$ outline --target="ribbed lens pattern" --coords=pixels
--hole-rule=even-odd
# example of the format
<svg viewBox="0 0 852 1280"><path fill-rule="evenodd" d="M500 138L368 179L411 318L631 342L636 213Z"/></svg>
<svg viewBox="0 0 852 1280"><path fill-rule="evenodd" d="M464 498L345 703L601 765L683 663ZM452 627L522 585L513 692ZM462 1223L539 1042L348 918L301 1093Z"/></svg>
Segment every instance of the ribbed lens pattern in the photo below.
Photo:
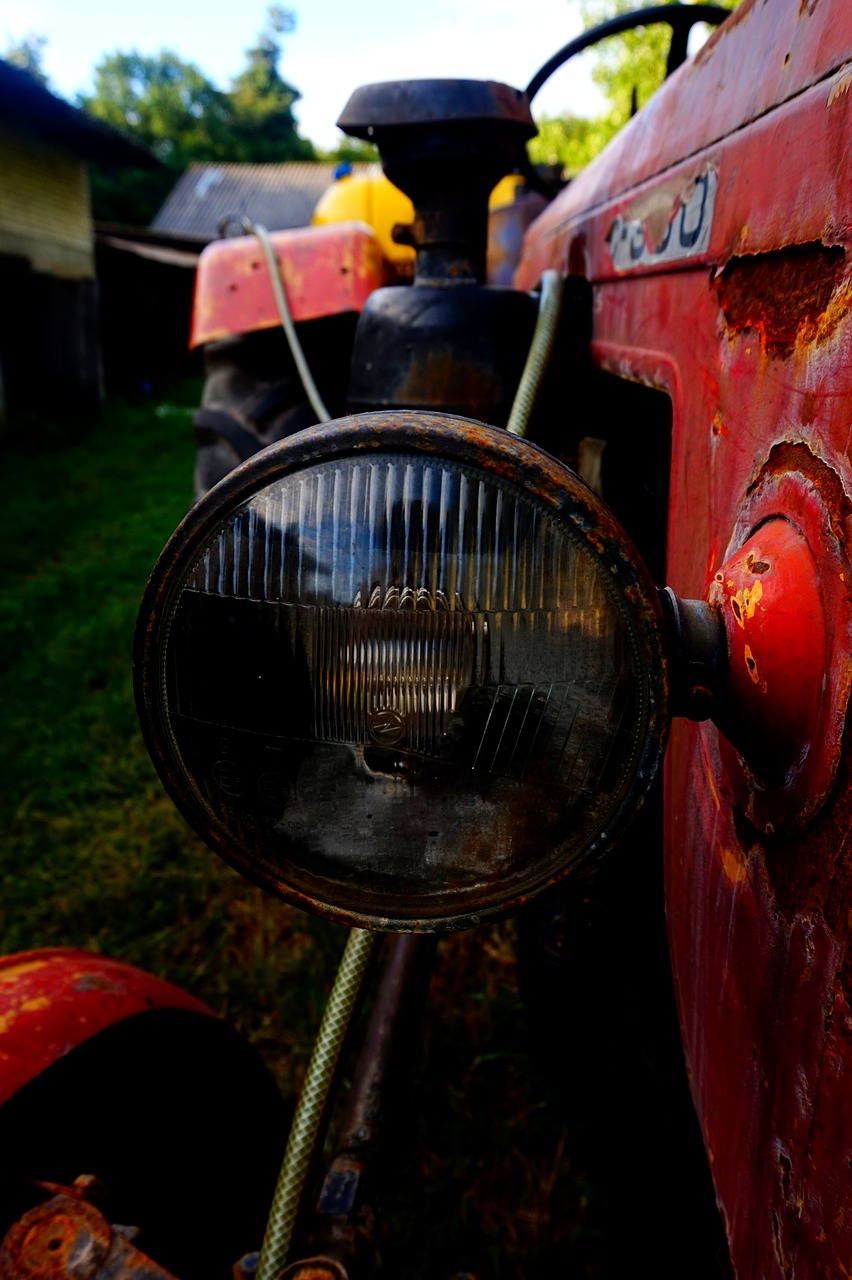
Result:
<svg viewBox="0 0 852 1280"><path fill-rule="evenodd" d="M452 465L376 458L326 465L282 479L245 505L220 531L198 563L188 585L198 591L251 599L358 608L502 611L569 608L596 611L602 604L596 567L553 520L518 493Z"/></svg>
<svg viewBox="0 0 852 1280"><path fill-rule="evenodd" d="M344 609L319 608L316 612L315 731L320 740L353 743L372 741L386 746L404 742L409 750L432 755L473 675L474 641L472 619L464 614L422 610Z"/></svg>
<svg viewBox="0 0 852 1280"><path fill-rule="evenodd" d="M574 775L576 752L585 747L588 768L600 773L606 762L606 742L615 736L622 716L616 705L624 662L623 637L598 565L566 530L521 493L455 465L381 458L324 465L283 479L246 504L219 531L195 567L188 586L193 593L280 608L279 634L289 634L289 653L305 655L313 710L311 735L320 742L387 746L446 759L454 753L447 733L466 696L469 731L458 762L488 774L522 776L532 762L547 776Z"/></svg>

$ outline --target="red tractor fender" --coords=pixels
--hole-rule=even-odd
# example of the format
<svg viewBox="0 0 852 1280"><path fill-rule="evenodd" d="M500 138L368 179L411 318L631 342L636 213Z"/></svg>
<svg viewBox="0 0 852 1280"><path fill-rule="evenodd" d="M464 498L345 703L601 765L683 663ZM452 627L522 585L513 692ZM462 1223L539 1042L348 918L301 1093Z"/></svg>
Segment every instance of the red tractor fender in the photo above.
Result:
<svg viewBox="0 0 852 1280"><path fill-rule="evenodd" d="M351 222L272 233L271 239L284 284L292 316L296 322L362 310L371 292L393 280L393 273L372 230L363 223ZM190 349L218 339L280 326L280 319L261 245L254 235L216 241L206 247L199 258L190 339Z"/></svg>
<svg viewBox="0 0 852 1280"><path fill-rule="evenodd" d="M180 1009L215 1017L212 1011L192 996L173 985L122 962L79 949L53 948L15 954L0 958L0 1107L59 1059L96 1034L136 1014L157 1009Z"/></svg>
<svg viewBox="0 0 852 1280"><path fill-rule="evenodd" d="M158 1260L159 1269L121 1251L109 1260L154 1276L172 1274L194 1280L221 1275L223 1267L259 1245L286 1135L286 1108L271 1074L251 1045L238 1031L187 992L124 963L77 949L58 948L21 953L0 959L0 1239L11 1229L20 1243L20 1222L27 1224L26 1238L38 1254L38 1231L30 1211L39 1186L70 1186L80 1174L93 1175L108 1197L110 1220L141 1227L145 1254ZM47 1238L51 1267L62 1252L54 1230ZM61 1213L60 1234L71 1219Z"/></svg>

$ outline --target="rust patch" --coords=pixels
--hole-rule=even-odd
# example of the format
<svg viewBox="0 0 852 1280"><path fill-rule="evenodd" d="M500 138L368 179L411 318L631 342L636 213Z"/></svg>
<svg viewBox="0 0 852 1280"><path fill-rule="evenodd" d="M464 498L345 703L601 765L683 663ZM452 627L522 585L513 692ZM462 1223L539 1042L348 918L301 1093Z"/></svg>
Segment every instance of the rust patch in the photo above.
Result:
<svg viewBox="0 0 852 1280"><path fill-rule="evenodd" d="M763 253L732 258L714 282L729 336L734 337L745 331L757 332L763 349L773 356L784 358L790 355L799 339L807 343L824 342L847 309L849 299L844 289L844 305L827 314L845 265L843 248L814 242Z"/></svg>
<svg viewBox="0 0 852 1280"><path fill-rule="evenodd" d="M746 869L744 864L735 854L725 847L720 844L719 852L725 874L731 884L735 885L743 879L746 873Z"/></svg>
<svg viewBox="0 0 852 1280"><path fill-rule="evenodd" d="M803 475L816 489L825 507L834 536L842 543L846 542L845 522L852 513L852 499L847 495L839 475L816 455L805 441L784 441L773 446L768 456L747 491L748 496L754 493L763 482L773 476L782 476L793 471Z"/></svg>

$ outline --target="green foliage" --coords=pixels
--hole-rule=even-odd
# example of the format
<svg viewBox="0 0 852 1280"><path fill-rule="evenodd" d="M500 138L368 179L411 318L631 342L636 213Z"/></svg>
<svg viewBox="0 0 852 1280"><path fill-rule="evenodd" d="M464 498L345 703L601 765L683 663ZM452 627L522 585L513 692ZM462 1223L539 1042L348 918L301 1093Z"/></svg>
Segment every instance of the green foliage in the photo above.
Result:
<svg viewBox="0 0 852 1280"><path fill-rule="evenodd" d="M89 171L93 215L99 222L145 226L151 222L173 188L176 180L176 173L172 168L150 169L127 169L92 163Z"/></svg>
<svg viewBox="0 0 852 1280"><path fill-rule="evenodd" d="M176 404L110 402L98 427L79 428L74 436L50 427L4 447L0 459L0 698L4 726L0 747L0 952L60 944L83 946L141 965L188 988L243 1027L261 1047L289 1091L302 1068L339 948L340 934L266 897L220 863L186 827L162 789L141 740L132 696L130 656L136 613L150 568L190 502L194 447L189 420L202 390L194 380L174 389Z"/></svg>
<svg viewBox="0 0 852 1280"><path fill-rule="evenodd" d="M9 43L1 56L7 62L19 68L27 71L40 83L45 87L49 87L49 81L43 70L43 58L47 40L44 35L29 33L18 41Z"/></svg>
<svg viewBox="0 0 852 1280"><path fill-rule="evenodd" d="M299 137L291 108L300 96L297 90L282 77L278 68L281 51L276 35L293 29L295 23L292 13L274 5L269 11L267 25L255 46L246 52L247 66L233 83L230 96L233 110L232 133L233 158L262 162L273 162L285 159L313 159L313 145Z"/></svg>
<svg viewBox="0 0 852 1280"><path fill-rule="evenodd" d="M595 83L600 87L610 106L610 118L617 130L630 118L634 100L637 109L644 105L661 85L665 77L666 62L672 30L664 24L656 23L647 27L640 27L604 41L597 47L597 63L592 73ZM649 0L639 3L635 0L580 0L583 22L587 29L616 16L660 1Z"/></svg>
<svg viewBox="0 0 852 1280"><path fill-rule="evenodd" d="M134 52L108 54L96 68L93 93L79 98L79 105L92 115L140 140L167 166L159 180L148 171L123 171L98 167L92 171L93 214L99 220L148 224L180 173L192 162L275 162L316 158L312 144L299 136L292 109L300 93L281 76L278 66L282 51L278 35L294 28L293 14L273 5L256 45L246 52L247 64L227 93L216 88L198 67L165 50L149 58Z"/></svg>
<svg viewBox="0 0 852 1280"><path fill-rule="evenodd" d="M617 125L609 116L590 120L575 116L553 117L544 115L537 120L539 134L528 144L528 154L535 165L559 166L566 177L573 177L600 152L617 130Z"/></svg>
<svg viewBox="0 0 852 1280"><path fill-rule="evenodd" d="M538 121L539 135L528 147L533 164L561 164L567 177L572 177L602 150L615 134L626 124L634 110L643 107L664 81L671 30L666 24L655 23L605 39L595 47L596 64L591 76L602 91L608 103L607 114L591 120L570 116L556 118L544 116ZM587 30L616 16L660 2L660 0L579 0L583 24ZM721 4L734 9L742 0L719 0Z"/></svg>
<svg viewBox="0 0 852 1280"><path fill-rule="evenodd" d="M324 161L345 163L380 163L380 157L378 149L373 143L359 139L342 136L337 146L330 150L324 150L319 153L319 158Z"/></svg>
<svg viewBox="0 0 852 1280"><path fill-rule="evenodd" d="M216 89L195 65L181 61L174 53L164 50L154 57L145 57L136 53L115 53L106 56L95 70L94 93L79 100L83 109L115 128L131 134L151 149L158 158L170 167L183 169L192 160L217 160L226 157L232 118L232 108L227 96Z"/></svg>

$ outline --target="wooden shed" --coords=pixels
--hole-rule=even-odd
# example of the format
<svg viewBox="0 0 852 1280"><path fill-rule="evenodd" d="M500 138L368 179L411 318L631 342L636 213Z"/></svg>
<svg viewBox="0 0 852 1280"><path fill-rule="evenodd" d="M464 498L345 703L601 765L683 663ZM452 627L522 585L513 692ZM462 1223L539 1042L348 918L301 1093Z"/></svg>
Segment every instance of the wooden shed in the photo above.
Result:
<svg viewBox="0 0 852 1280"><path fill-rule="evenodd" d="M25 418L33 412L69 420L97 412L101 394L101 368L94 244L87 169L88 161L143 167L158 163L147 150L52 94L29 73L0 60L0 350L0 419Z"/></svg>

